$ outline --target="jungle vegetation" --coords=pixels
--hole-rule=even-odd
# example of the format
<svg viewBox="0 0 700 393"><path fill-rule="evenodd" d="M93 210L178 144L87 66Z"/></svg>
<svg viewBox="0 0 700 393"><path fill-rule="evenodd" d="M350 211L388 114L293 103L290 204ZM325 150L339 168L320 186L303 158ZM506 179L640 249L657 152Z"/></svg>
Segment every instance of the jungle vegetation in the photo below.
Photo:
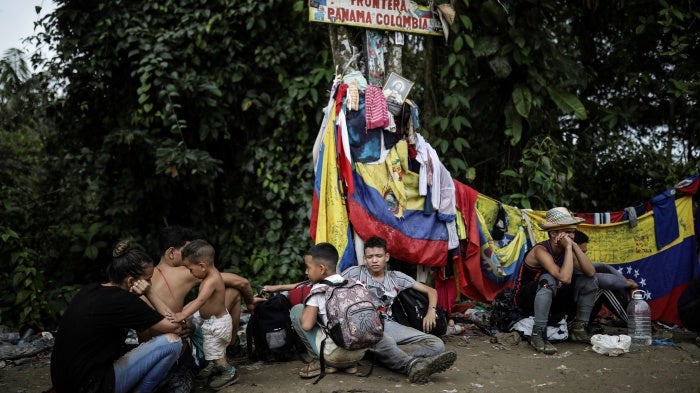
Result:
<svg viewBox="0 0 700 393"><path fill-rule="evenodd" d="M56 11L40 19L32 43L49 48L50 57L10 50L0 58L0 323L16 327L53 328L69 297L84 283L101 279L115 241L128 236L156 257L156 235L162 226L176 224L194 227L215 245L220 266L249 278L254 285L296 281L304 275L300 254L310 245L309 220L313 181L311 150L321 122L338 59L337 36L342 33L361 43L362 28L337 28L308 21L308 4L302 0L221 0L103 1L56 0ZM700 61L699 9L697 2L654 0L571 1L539 0L451 0L457 14L448 37L409 35L400 51L401 73L417 83L411 96L421 108L422 135L436 148L454 178L507 204L537 209L565 205L576 211L620 210L644 201L700 169L700 114L698 110Z"/></svg>

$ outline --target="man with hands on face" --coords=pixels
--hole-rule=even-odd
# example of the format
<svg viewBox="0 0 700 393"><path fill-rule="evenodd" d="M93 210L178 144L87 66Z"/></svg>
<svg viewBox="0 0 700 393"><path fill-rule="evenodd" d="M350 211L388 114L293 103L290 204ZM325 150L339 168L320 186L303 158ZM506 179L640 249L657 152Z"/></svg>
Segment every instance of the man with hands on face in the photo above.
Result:
<svg viewBox="0 0 700 393"><path fill-rule="evenodd" d="M515 289L515 302L527 315L534 315L534 325L529 343L540 352L553 355L558 350L547 340L546 327L551 314L565 312L571 303L576 303L576 316L569 337L574 341L591 343L586 328L594 303L595 294L598 288L594 268L590 260L573 239L578 224L585 220L575 217L564 206L547 210L545 221L539 224L540 228L548 232L549 239L535 245L525 256L516 280ZM574 269L582 273L572 280Z"/></svg>

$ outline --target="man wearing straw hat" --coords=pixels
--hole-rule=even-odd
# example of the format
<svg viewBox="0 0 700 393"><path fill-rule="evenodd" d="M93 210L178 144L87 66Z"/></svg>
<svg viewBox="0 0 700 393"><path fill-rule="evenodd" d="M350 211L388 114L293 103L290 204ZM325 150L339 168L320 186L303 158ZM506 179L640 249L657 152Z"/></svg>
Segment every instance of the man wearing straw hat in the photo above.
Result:
<svg viewBox="0 0 700 393"><path fill-rule="evenodd" d="M529 343L540 352L553 355L558 350L547 340L546 329L550 314L563 313L569 308L572 301L576 303L576 317L569 335L572 340L591 343L585 328L594 304L594 296L597 290L597 283L595 279L595 270L590 260L573 240L577 226L584 219L575 217L565 207L557 207L546 212L545 221L539 224L540 228L548 232L549 239L535 245L526 255L519 271L515 286L515 303L528 315L534 315L534 325ZM574 284L572 280L574 269L581 272Z"/></svg>

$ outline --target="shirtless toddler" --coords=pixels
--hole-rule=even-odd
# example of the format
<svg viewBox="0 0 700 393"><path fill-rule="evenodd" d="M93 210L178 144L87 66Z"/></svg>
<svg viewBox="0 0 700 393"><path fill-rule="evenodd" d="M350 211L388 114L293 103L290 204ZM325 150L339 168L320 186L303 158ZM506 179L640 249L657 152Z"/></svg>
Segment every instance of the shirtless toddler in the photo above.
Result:
<svg viewBox="0 0 700 393"><path fill-rule="evenodd" d="M221 274L214 264L215 250L206 240L197 239L191 242L182 249L182 259L184 264L193 276L201 280L197 297L186 305L181 312L167 314L166 316L170 321L179 323L198 312L200 316L195 316L201 323L204 340L203 344L205 359L214 363L219 371L209 383L209 387L218 390L235 383L238 379L238 372L236 368L229 364L226 358L226 349L232 337L232 320L225 304L225 285Z"/></svg>

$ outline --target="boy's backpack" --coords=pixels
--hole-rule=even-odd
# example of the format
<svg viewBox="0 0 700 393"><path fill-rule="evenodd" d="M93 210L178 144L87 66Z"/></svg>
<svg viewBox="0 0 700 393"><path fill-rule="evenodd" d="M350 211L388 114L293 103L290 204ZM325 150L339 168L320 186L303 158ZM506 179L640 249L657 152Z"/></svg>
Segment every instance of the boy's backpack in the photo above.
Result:
<svg viewBox="0 0 700 393"><path fill-rule="evenodd" d="M377 305L368 290L360 282L349 282L345 280L341 283L333 283L323 279L322 284L327 284L328 288L322 287L312 290L307 299L316 293L325 293L327 322L324 328L327 334L339 347L350 350L369 348L382 339L384 331L383 322Z"/></svg>
<svg viewBox="0 0 700 393"><path fill-rule="evenodd" d="M423 320L428 310L428 299L425 294L412 288L408 288L400 291L392 304L392 316L395 321L403 325L411 327L421 331L423 330ZM446 334L447 330L447 322L445 312L441 307L436 306L436 325L430 333L439 337Z"/></svg>
<svg viewBox="0 0 700 393"><path fill-rule="evenodd" d="M278 294L257 305L246 327L247 349L249 358L254 361L262 360L267 362L288 361L298 357L299 353L306 349L291 324L290 314L290 301L282 294Z"/></svg>
<svg viewBox="0 0 700 393"><path fill-rule="evenodd" d="M494 299L492 303L492 308L489 321L492 329L496 329L501 332L506 332L511 331L514 324L523 317L518 307L514 302L515 292L514 288L508 287L499 292Z"/></svg>

